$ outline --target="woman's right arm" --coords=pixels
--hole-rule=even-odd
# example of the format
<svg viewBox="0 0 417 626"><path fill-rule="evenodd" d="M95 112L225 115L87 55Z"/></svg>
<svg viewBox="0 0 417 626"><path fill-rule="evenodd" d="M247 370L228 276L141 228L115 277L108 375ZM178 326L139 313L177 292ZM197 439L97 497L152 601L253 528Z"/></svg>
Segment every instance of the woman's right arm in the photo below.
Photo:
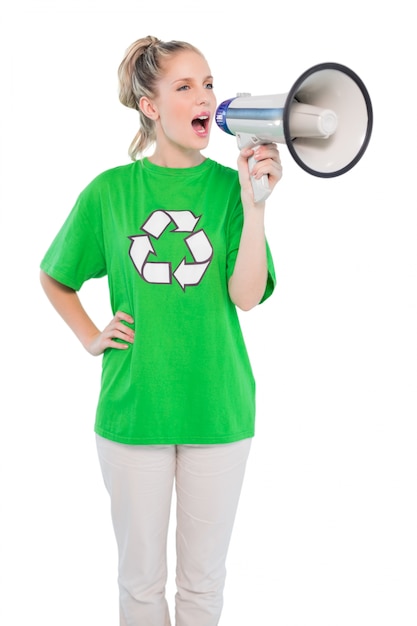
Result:
<svg viewBox="0 0 417 626"><path fill-rule="evenodd" d="M126 349L134 340L134 331L122 321L133 324L133 319L129 314L118 312L102 332L98 329L86 312L81 303L76 291L57 281L43 271L41 271L40 279L43 289L54 308L75 334L84 347L90 354L97 356L103 353L107 348ZM114 340L121 339L123 344Z"/></svg>

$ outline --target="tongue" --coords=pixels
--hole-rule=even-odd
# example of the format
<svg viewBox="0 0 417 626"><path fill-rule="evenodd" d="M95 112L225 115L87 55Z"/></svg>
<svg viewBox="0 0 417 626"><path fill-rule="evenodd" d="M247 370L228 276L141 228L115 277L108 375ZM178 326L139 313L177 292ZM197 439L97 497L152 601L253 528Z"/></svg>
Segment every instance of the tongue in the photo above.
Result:
<svg viewBox="0 0 417 626"><path fill-rule="evenodd" d="M192 122L193 129L194 128L197 132L201 132L203 129L204 131L204 126L201 121L202 120L196 119L195 118Z"/></svg>

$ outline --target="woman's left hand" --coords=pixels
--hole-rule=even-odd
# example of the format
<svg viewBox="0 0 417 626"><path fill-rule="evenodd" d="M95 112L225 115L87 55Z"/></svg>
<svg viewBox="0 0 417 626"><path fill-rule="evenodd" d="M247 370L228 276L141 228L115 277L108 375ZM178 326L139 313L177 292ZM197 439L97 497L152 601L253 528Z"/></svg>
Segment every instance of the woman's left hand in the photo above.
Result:
<svg viewBox="0 0 417 626"><path fill-rule="evenodd" d="M262 144L253 148L243 148L240 152L238 159L238 170L243 202L248 201L254 202L253 192L251 178L252 176L259 181L266 174L271 192L282 177L282 168L279 151L275 143ZM253 155L255 162L250 171L249 160Z"/></svg>

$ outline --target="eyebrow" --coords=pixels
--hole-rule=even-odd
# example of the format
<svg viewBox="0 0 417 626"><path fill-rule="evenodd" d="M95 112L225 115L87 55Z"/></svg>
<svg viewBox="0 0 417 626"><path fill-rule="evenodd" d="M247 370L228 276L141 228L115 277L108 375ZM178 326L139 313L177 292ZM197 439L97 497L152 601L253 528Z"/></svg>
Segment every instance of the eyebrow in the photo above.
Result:
<svg viewBox="0 0 417 626"><path fill-rule="evenodd" d="M185 78L176 79L172 81L172 85L173 84L180 82L192 82L194 79L190 77L183 77ZM208 80L213 80L213 76L211 75L209 75L204 78L203 82L205 82Z"/></svg>

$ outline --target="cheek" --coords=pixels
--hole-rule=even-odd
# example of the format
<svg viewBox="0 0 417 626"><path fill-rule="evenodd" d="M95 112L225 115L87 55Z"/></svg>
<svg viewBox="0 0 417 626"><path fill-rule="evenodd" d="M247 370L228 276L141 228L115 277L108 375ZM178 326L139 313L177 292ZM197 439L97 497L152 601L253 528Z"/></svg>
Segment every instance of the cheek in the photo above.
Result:
<svg viewBox="0 0 417 626"><path fill-rule="evenodd" d="M192 126L186 120L182 118L178 115L173 115L164 120L161 124L162 131L166 138L173 142L181 144L189 136L188 131L188 126L192 130Z"/></svg>
<svg viewBox="0 0 417 626"><path fill-rule="evenodd" d="M190 111L187 107L176 106L175 108L171 109L168 115L163 118L163 125L166 130L174 133L183 130L185 125L191 126Z"/></svg>

